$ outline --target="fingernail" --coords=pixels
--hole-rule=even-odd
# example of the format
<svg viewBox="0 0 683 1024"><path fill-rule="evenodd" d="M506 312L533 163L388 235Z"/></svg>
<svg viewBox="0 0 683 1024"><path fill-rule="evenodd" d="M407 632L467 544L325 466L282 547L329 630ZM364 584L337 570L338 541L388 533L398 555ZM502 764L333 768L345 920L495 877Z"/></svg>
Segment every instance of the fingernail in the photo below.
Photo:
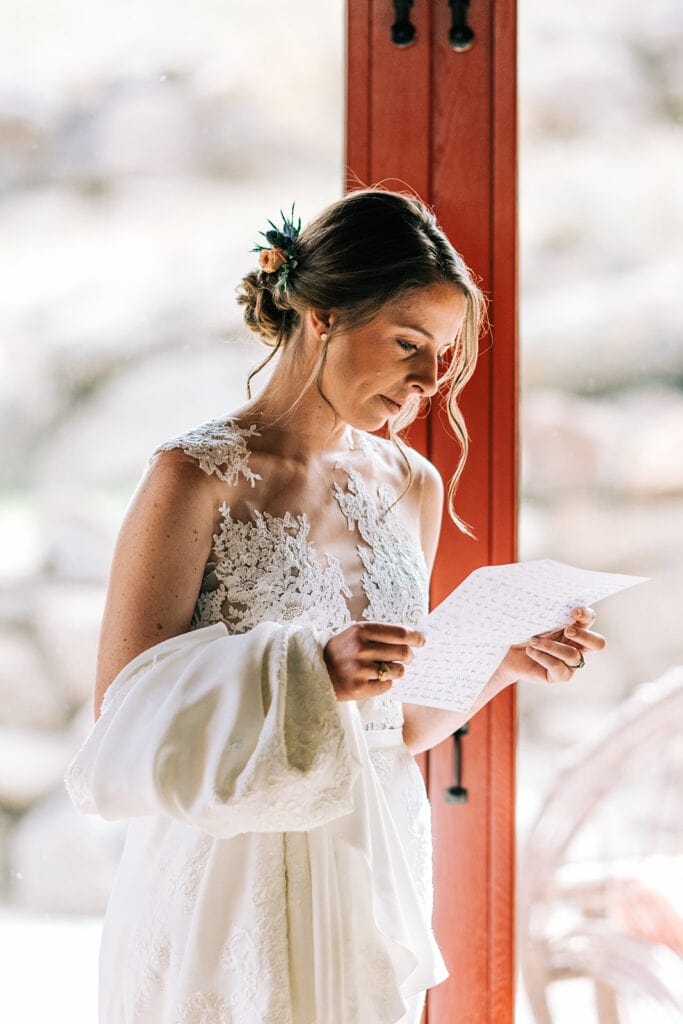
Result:
<svg viewBox="0 0 683 1024"><path fill-rule="evenodd" d="M565 631L566 635L571 636L577 635L576 634L576 629L573 627L569 627L565 629Z"/></svg>
<svg viewBox="0 0 683 1024"><path fill-rule="evenodd" d="M584 609L583 607L580 607L573 609L573 615L576 617L582 617L584 614Z"/></svg>

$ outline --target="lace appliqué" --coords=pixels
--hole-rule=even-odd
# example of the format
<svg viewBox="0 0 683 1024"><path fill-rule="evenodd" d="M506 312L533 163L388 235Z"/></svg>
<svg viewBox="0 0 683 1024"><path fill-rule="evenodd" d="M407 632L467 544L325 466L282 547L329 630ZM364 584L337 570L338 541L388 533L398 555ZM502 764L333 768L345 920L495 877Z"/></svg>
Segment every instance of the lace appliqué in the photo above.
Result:
<svg viewBox="0 0 683 1024"><path fill-rule="evenodd" d="M231 1009L236 1016L236 1020L248 1022L254 1012L254 1003L258 998L261 975L263 968L261 951L251 930L236 928L231 931L229 939L222 945L220 957L221 964L227 975L227 991L229 995Z"/></svg>
<svg viewBox="0 0 683 1024"><path fill-rule="evenodd" d="M406 752L410 762L407 768L410 780L402 791L402 798L409 822L410 833L407 842L411 849L411 863L417 890L428 917L432 916L433 904L432 830L431 808L420 769L410 753Z"/></svg>
<svg viewBox="0 0 683 1024"><path fill-rule="evenodd" d="M216 993L197 991L193 996L183 1002L179 1008L174 1024L235 1024L235 1019L226 1000Z"/></svg>
<svg viewBox="0 0 683 1024"><path fill-rule="evenodd" d="M379 781L383 786L387 786L392 804L400 791L400 816L404 826L400 830L406 855L412 872L418 894L427 914L431 915L433 906L432 851L432 832L431 811L422 774L410 752L405 747L369 749L369 755Z"/></svg>
<svg viewBox="0 0 683 1024"><path fill-rule="evenodd" d="M220 508L222 522L220 531L214 535L214 559L207 564L203 590L198 599L191 625L194 630L222 619L234 633L245 632L266 619L283 622L311 624L319 628L337 628L350 623L350 615L344 597L351 597L351 592L345 582L340 564L333 555L325 554L326 566L319 565L309 539L310 524L305 514L294 517L288 512L281 518L253 509L254 522L243 522L233 519L227 505L224 501Z"/></svg>
<svg viewBox="0 0 683 1024"><path fill-rule="evenodd" d="M365 701L359 701L358 703L361 720L366 730L396 729L402 729L404 721L402 706L400 702L386 695L381 695Z"/></svg>
<svg viewBox="0 0 683 1024"><path fill-rule="evenodd" d="M382 782L388 782L392 776L396 759L396 751L392 749L383 750L377 749L369 751L370 758L375 769L378 779Z"/></svg>
<svg viewBox="0 0 683 1024"><path fill-rule="evenodd" d="M70 765L67 770L64 776L64 783L72 801L82 811L86 811L95 812L95 806L91 794L84 770L79 765Z"/></svg>
<svg viewBox="0 0 683 1024"><path fill-rule="evenodd" d="M232 633L246 632L265 619L338 631L351 623L351 618L346 599L352 597L339 562L331 553L319 560L309 537L311 525L306 514L275 516L252 509L252 521L234 520L227 502L221 503L221 520L189 627L195 630L222 620ZM335 482L332 489L350 530L357 529L361 542L355 545L364 570L360 578L367 604L361 615L368 620L416 625L428 610L428 576L423 554L390 506L397 497L389 486L380 486L374 499L361 474L341 460L336 466L348 475L346 490ZM254 485L259 476L248 469L249 450L245 439L259 432L254 424L242 429L229 420L213 420L161 445L160 449L179 447L195 457L206 472L216 472L225 482L236 483L240 473ZM384 696L358 703L365 729L402 729L403 715L400 703ZM361 449L376 472L380 464L377 438L348 430L347 439L350 449Z"/></svg>
<svg viewBox="0 0 683 1024"><path fill-rule="evenodd" d="M285 880L285 833L279 835L263 834L258 837L255 851L254 878L251 896L254 910L255 932L259 946L265 953L263 959L265 967L261 980L268 997L268 1006L263 1015L263 1024L277 1024L288 1019L291 1003L289 972L289 952L287 940L287 912L284 898Z"/></svg>
<svg viewBox="0 0 683 1024"><path fill-rule="evenodd" d="M249 918L253 925L248 929L239 927L232 930L220 949L220 965L226 976L229 1007L233 1015L230 1019L241 1024L282 1024L291 1020L291 997L289 979L289 953L287 941L287 915L284 897L285 873L284 843L286 834L265 833L255 837L254 861L251 894L252 909Z"/></svg>
<svg viewBox="0 0 683 1024"><path fill-rule="evenodd" d="M235 485L241 473L253 486L261 477L249 468L248 463L250 453L245 438L260 435L255 423L246 428L239 427L230 420L214 419L166 441L157 447L154 452L179 448L196 459L201 469L210 475L214 473L222 480L230 485Z"/></svg>
<svg viewBox="0 0 683 1024"><path fill-rule="evenodd" d="M150 1012L152 996L163 984L171 963L171 954L170 945L167 940L158 941L152 937L148 936L144 938L139 938L135 944L135 964L141 983L135 994L134 1003L136 1015Z"/></svg>
<svg viewBox="0 0 683 1024"><path fill-rule="evenodd" d="M170 899L180 894L184 908L188 912L192 911L196 903L199 887L205 872L208 859L214 844L214 838L208 834L203 834L193 852L169 878L167 889L167 894Z"/></svg>
<svg viewBox="0 0 683 1024"><path fill-rule="evenodd" d="M362 614L365 619L387 622L400 621L415 626L428 611L428 580L424 557L408 531L390 508L396 496L388 486L380 485L377 491L379 506L371 497L360 473L340 461L336 466L348 473L349 481L346 491L335 482L335 496L348 524L349 531L356 529L365 544L356 544L357 550L366 571L362 576L362 584L369 603Z"/></svg>
<svg viewBox="0 0 683 1024"><path fill-rule="evenodd" d="M218 960L221 979L220 992L198 990L180 1005L174 1024L286 1024L292 1020L289 975L289 959L286 904L284 898L285 873L284 840L286 833L256 834L255 841L251 896L250 928L234 927L220 947Z"/></svg>

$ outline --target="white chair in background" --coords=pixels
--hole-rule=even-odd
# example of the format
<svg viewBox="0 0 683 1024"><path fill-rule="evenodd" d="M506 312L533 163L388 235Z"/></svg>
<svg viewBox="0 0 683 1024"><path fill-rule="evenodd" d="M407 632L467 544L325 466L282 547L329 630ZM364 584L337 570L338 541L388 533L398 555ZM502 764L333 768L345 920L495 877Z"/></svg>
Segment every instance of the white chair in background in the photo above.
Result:
<svg viewBox="0 0 683 1024"><path fill-rule="evenodd" d="M566 979L588 978L595 992L595 1023L609 1024L683 1024L683 666L677 666L655 681L641 685L609 718L598 735L570 749L521 848L518 859L517 934L520 969L536 1024L553 1024L548 989ZM590 829L591 836L600 838L611 804L619 810L592 859L572 857L571 845ZM594 1024L585 1019L575 1024Z"/></svg>

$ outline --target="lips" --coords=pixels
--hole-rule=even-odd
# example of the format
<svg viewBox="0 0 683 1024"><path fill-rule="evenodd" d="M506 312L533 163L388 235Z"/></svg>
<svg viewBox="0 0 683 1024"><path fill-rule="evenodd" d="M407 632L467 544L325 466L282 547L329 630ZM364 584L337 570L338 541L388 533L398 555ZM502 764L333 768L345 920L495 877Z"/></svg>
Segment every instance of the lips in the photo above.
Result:
<svg viewBox="0 0 683 1024"><path fill-rule="evenodd" d="M396 413L400 411L402 407L402 404L395 401L396 400L391 399L384 395L380 395L380 396L392 413Z"/></svg>

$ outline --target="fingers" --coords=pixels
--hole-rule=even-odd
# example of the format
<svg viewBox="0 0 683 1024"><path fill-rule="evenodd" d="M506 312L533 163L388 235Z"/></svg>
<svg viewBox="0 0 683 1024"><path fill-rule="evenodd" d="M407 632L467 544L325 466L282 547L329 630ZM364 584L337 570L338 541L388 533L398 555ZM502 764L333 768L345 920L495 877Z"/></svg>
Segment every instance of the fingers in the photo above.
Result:
<svg viewBox="0 0 683 1024"><path fill-rule="evenodd" d="M373 623L355 623L329 639L324 650L325 662L338 700L357 700L387 692L392 686L394 681L405 674L405 664L413 660L413 648L422 646L427 642L423 633L400 625L371 622ZM387 666L388 673L385 679L380 680L379 676L381 663Z"/></svg>
<svg viewBox="0 0 683 1024"><path fill-rule="evenodd" d="M580 659L580 653L577 648L568 643L564 643L547 639L543 637L535 637L530 640L529 646L536 650L541 651L552 657L563 661L569 666L576 666Z"/></svg>
<svg viewBox="0 0 683 1024"><path fill-rule="evenodd" d="M423 646L426 642L424 634L419 631L399 625L371 622L358 625L360 640L386 644L407 645L417 647Z"/></svg>
<svg viewBox="0 0 683 1024"><path fill-rule="evenodd" d="M535 661L546 669L547 677L549 682L564 681L572 678L573 670L565 661L532 646L528 645L526 648L526 652L529 658Z"/></svg>
<svg viewBox="0 0 683 1024"><path fill-rule="evenodd" d="M395 679L401 678L405 672L405 668L403 664L399 662L391 662L385 661L384 664L386 664L391 673L391 679L387 679L380 681L387 684L388 690ZM378 675L378 671L379 667L377 662L371 662L366 668L367 674L365 677L367 681L371 681L375 683L380 682Z"/></svg>
<svg viewBox="0 0 683 1024"><path fill-rule="evenodd" d="M561 639L564 635L572 636L571 632L567 632L567 630L575 629L579 632L591 633L590 627L596 619L596 615L593 609L582 607L572 608L571 615L573 622L566 627L562 627L539 634L542 637L554 639ZM603 640L604 647L604 638L600 638ZM597 647L594 649L602 649ZM597 636L600 634L593 634Z"/></svg>
<svg viewBox="0 0 683 1024"><path fill-rule="evenodd" d="M383 643L371 641L363 645L359 653L360 659L365 662L385 661L390 662L396 661L405 663L409 663L414 659L413 648L407 644L397 644Z"/></svg>
<svg viewBox="0 0 683 1024"><path fill-rule="evenodd" d="M571 613L573 618L582 628L588 628L596 619L596 614L593 609L583 606L576 606Z"/></svg>
<svg viewBox="0 0 683 1024"><path fill-rule="evenodd" d="M604 649L606 642L605 637L595 632L585 629L570 626L565 628L564 633L566 637L571 638L571 642L579 644L584 650L597 651Z"/></svg>
<svg viewBox="0 0 683 1024"><path fill-rule="evenodd" d="M392 674L392 681L403 676L405 672L405 664L409 664L414 658L413 647L421 647L427 642L423 633L406 627L380 623L362 624L358 657L364 677L370 680L377 680L378 662L386 663Z"/></svg>

